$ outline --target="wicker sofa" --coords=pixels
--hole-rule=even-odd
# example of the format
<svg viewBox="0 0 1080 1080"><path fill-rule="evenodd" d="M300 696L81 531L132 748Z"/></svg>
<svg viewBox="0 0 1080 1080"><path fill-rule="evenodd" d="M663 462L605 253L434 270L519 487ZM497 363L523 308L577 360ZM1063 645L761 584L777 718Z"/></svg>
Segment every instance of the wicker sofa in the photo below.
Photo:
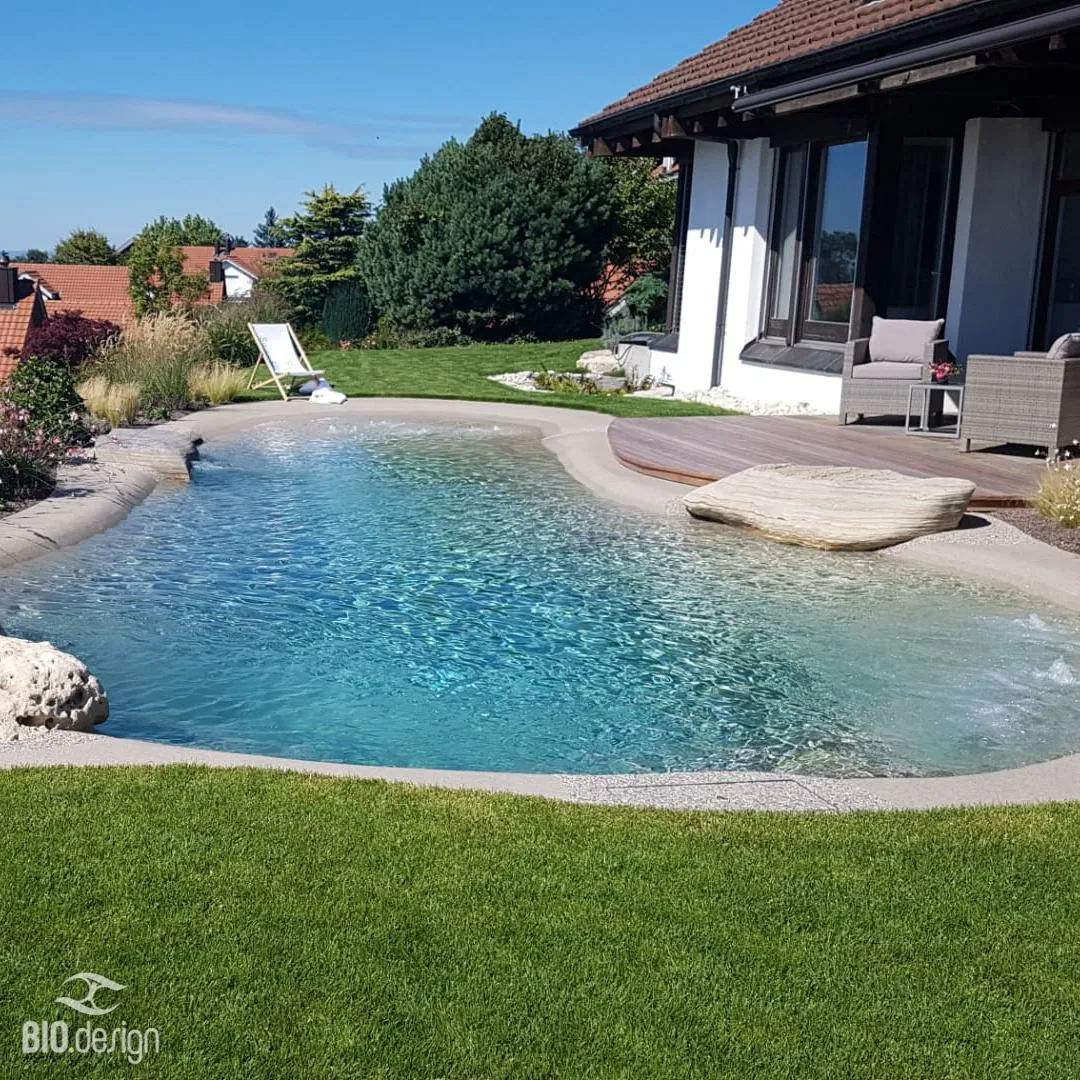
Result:
<svg viewBox="0 0 1080 1080"><path fill-rule="evenodd" d="M913 382L930 383L933 379L933 366L949 359L948 342L940 337L944 326L941 321L921 322L875 318L872 336L848 342L845 348L840 409L840 424L847 424L850 416L883 415L906 415L909 405L909 389Z"/></svg>
<svg viewBox="0 0 1080 1080"><path fill-rule="evenodd" d="M1078 339L1074 347L1058 342L1050 353L1017 353L1011 356L970 355L965 366L965 397L960 434L966 450L970 450L972 441L1044 446L1051 457L1080 440L1080 336L1068 335ZM1078 355L1064 355L1073 350Z"/></svg>

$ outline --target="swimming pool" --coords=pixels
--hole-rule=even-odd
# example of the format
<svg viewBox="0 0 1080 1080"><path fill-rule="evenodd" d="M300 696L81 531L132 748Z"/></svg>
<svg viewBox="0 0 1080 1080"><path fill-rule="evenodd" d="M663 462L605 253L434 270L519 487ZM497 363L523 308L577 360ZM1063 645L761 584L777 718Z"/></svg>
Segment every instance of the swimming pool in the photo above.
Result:
<svg viewBox="0 0 1080 1080"><path fill-rule="evenodd" d="M1077 710L1080 621L1039 612L1022 599L869 554L829 554L779 546L674 513L665 519L603 503L575 482L532 435L494 427L322 422L264 427L206 450L189 487L156 494L114 529L65 552L0 574L1 622L14 635L51 641L85 660L110 691L109 734L236 751L369 764L508 771L598 773L758 768L840 776L957 774L1014 766L1080 750Z"/></svg>

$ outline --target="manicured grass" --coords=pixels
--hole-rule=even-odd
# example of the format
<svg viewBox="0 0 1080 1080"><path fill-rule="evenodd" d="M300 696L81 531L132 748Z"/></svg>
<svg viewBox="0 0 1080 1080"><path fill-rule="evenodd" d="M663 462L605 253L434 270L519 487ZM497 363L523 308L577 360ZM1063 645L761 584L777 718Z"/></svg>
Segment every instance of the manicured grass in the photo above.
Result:
<svg viewBox="0 0 1080 1080"><path fill-rule="evenodd" d="M25 1019L79 1018L53 1001L72 972L93 971L125 984L116 1012L94 1023L159 1028L162 1053L141 1067L152 1077L475 1078L1070 1077L1080 1076L1080 809L1076 806L857 816L702 815L598 808L291 775L176 769L18 771L0 776L2 938L0 1076L54 1074L59 1065L42 1054L24 1061L18 1035ZM130 1075L117 1059L69 1056L68 1075Z"/></svg>
<svg viewBox="0 0 1080 1080"><path fill-rule="evenodd" d="M432 349L328 351L309 355L313 367L324 370L335 387L352 396L394 396L483 400L588 409L618 416L674 416L723 414L724 410L688 403L622 396L563 393L547 394L522 392L488 380L487 375L528 370L572 371L584 350L601 347L599 340L534 344L512 345L481 345Z"/></svg>

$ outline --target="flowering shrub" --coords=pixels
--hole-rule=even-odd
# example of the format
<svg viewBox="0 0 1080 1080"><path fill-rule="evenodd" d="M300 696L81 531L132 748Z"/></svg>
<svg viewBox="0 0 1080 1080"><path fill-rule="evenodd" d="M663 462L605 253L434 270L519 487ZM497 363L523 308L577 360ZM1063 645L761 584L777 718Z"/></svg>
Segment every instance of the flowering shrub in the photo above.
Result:
<svg viewBox="0 0 1080 1080"><path fill-rule="evenodd" d="M28 412L32 424L43 429L48 437L58 436L63 447L85 445L89 439L89 433L83 421L84 405L76 390L71 370L61 362L43 357L32 356L21 361L16 367L3 390L2 400Z"/></svg>
<svg viewBox="0 0 1080 1080"><path fill-rule="evenodd" d="M43 426L33 423L29 409L7 402L0 404L0 498L3 502L31 497L53 484L56 466L66 454L62 439L58 435L49 436Z"/></svg>
<svg viewBox="0 0 1080 1080"><path fill-rule="evenodd" d="M1042 516L1067 528L1080 528L1080 461L1064 460L1049 463L1048 469L1031 503Z"/></svg>
<svg viewBox="0 0 1080 1080"><path fill-rule="evenodd" d="M23 358L36 357L52 360L72 370L77 369L96 354L109 339L120 334L120 327L112 322L84 318L76 311L53 314L43 323L29 332L23 354Z"/></svg>

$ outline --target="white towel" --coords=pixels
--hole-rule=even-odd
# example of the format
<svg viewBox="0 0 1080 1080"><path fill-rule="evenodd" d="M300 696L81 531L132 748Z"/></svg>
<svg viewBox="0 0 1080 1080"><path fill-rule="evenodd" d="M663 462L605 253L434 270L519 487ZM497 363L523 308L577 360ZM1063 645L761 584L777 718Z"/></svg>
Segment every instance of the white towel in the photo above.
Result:
<svg viewBox="0 0 1080 1080"><path fill-rule="evenodd" d="M335 390L324 380L320 380L320 385L314 390L310 396L310 402L318 404L325 404L335 405L344 403L347 399L347 395L341 392Z"/></svg>

